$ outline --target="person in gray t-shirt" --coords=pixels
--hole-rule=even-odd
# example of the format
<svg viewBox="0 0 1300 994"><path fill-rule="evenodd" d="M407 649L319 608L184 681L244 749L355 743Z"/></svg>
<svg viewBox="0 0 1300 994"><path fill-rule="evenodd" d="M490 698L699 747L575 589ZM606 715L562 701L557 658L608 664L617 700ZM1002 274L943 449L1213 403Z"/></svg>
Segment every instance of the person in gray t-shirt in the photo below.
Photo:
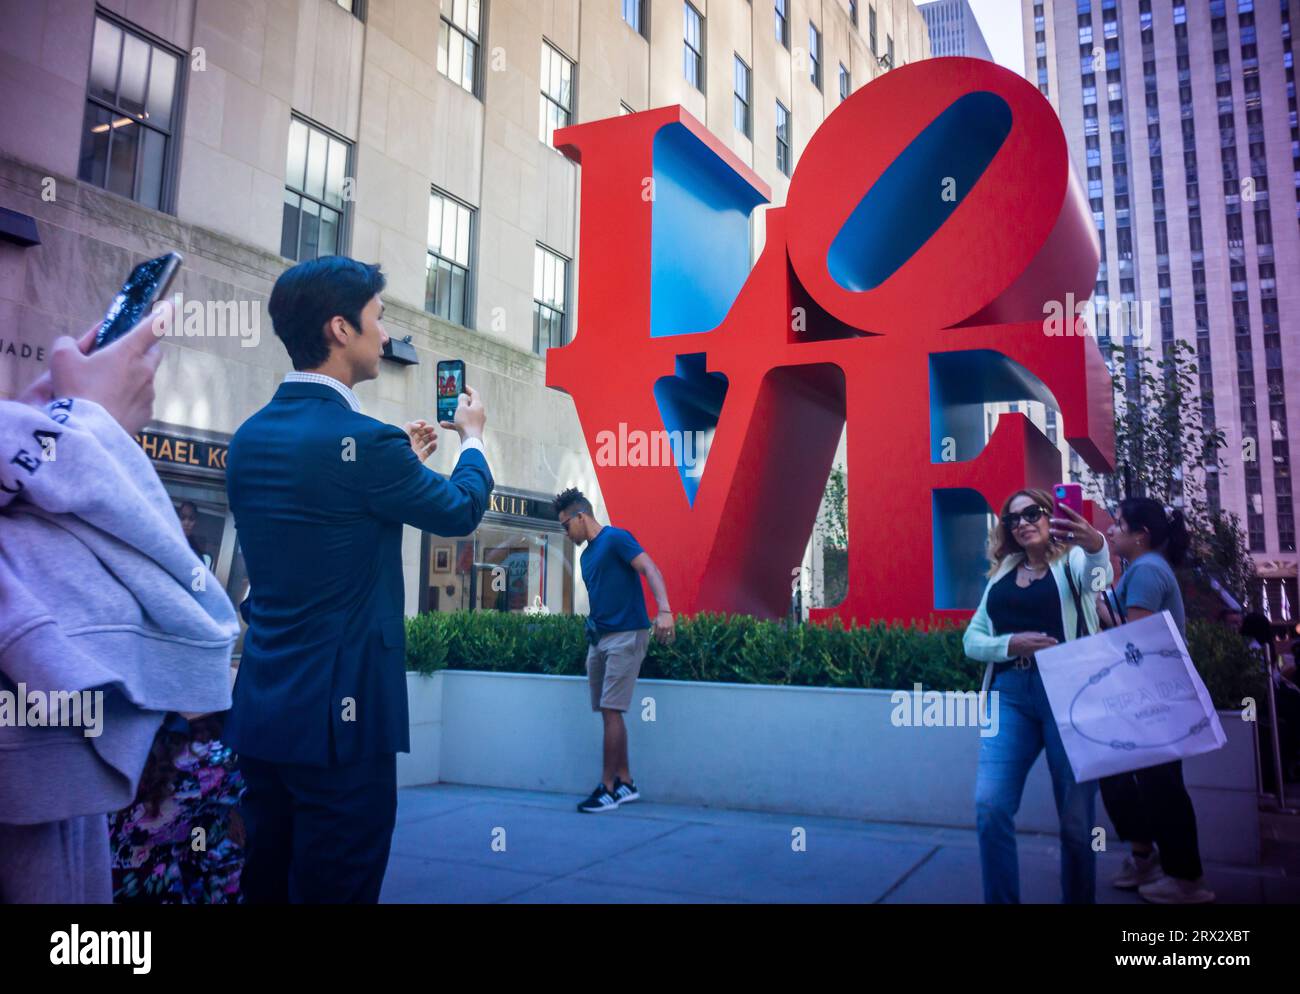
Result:
<svg viewBox="0 0 1300 994"><path fill-rule="evenodd" d="M1120 838L1131 843L1132 849L1113 885L1121 889L1135 889L1151 903L1178 904L1208 903L1215 897L1203 884L1195 812L1183 781L1181 761L1174 761L1100 779L1103 802ZM1173 569L1185 556L1189 541L1181 510L1169 513L1151 498L1130 498L1123 501L1109 534L1111 549L1129 564L1115 590L1122 621L1134 621L1167 610L1185 638L1185 613L1181 592Z"/></svg>
<svg viewBox="0 0 1300 994"><path fill-rule="evenodd" d="M1186 639L1184 604L1175 574L1163 554L1148 548L1129 563L1116 587L1116 596L1130 621L1165 610L1169 611L1181 635Z"/></svg>

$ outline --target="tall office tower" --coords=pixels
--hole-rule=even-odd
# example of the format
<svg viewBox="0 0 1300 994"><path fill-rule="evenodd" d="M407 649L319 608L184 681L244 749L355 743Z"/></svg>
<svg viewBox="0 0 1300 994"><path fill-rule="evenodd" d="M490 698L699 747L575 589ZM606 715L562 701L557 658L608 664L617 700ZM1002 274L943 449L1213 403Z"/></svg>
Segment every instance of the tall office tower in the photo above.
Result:
<svg viewBox="0 0 1300 994"><path fill-rule="evenodd" d="M967 0L934 0L917 6L924 19L931 39L931 52L933 56L966 56L995 61Z"/></svg>
<svg viewBox="0 0 1300 994"><path fill-rule="evenodd" d="M1151 314L1150 349L1181 339L1196 348L1204 424L1224 431L1226 467L1205 479L1210 507L1239 514L1264 583L1254 607L1266 607L1276 622L1295 618L1297 561L1292 468L1300 454L1290 420L1300 409L1300 213L1300 148L1292 45L1296 0L1022 0L1026 72L1053 103L1065 128L1076 170L1085 182L1104 250L1094 295L1100 344L1112 362L1134 359L1137 344L1123 344L1105 316Z"/></svg>

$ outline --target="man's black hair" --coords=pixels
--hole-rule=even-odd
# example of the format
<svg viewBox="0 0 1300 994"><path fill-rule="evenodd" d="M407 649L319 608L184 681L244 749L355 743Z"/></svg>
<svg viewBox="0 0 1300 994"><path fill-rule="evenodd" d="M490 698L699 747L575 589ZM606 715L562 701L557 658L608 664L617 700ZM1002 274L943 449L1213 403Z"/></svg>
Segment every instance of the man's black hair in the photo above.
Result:
<svg viewBox="0 0 1300 994"><path fill-rule="evenodd" d="M285 345L295 370L309 370L322 366L329 357L330 347L325 338L324 327L334 316L341 316L361 333L361 310L387 284L378 264L368 264L336 254L302 262L285 271L276 281L267 305L275 333Z"/></svg>
<svg viewBox="0 0 1300 994"><path fill-rule="evenodd" d="M556 495L554 502L555 511L559 514L568 511L583 512L589 515L594 512L590 502L577 487L572 487Z"/></svg>

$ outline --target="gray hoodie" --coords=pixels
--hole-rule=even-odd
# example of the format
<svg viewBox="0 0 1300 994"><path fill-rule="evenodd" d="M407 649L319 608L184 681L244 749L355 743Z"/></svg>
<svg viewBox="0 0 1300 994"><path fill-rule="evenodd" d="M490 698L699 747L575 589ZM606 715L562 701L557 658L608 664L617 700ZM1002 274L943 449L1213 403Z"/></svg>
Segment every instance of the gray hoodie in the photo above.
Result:
<svg viewBox="0 0 1300 994"><path fill-rule="evenodd" d="M103 408L85 399L61 399L41 408L0 400L0 704L68 692L103 690L98 734L87 735L88 728L23 725L0 709L0 823L32 824L118 810L131 803L156 730L166 711L214 712L230 706L229 661L238 626L233 607L219 583L190 549L168 496L146 454Z"/></svg>

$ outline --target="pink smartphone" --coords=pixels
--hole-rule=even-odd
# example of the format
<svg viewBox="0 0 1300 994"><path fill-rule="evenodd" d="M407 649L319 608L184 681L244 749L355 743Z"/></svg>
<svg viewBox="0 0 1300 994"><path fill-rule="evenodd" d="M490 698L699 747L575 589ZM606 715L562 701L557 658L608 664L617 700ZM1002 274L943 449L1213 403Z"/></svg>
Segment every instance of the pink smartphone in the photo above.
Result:
<svg viewBox="0 0 1300 994"><path fill-rule="evenodd" d="M1065 514L1061 513L1060 508L1064 506L1070 508L1080 515L1083 516L1083 509L1082 486L1077 483L1059 483L1054 486L1054 498L1053 517L1066 518Z"/></svg>

